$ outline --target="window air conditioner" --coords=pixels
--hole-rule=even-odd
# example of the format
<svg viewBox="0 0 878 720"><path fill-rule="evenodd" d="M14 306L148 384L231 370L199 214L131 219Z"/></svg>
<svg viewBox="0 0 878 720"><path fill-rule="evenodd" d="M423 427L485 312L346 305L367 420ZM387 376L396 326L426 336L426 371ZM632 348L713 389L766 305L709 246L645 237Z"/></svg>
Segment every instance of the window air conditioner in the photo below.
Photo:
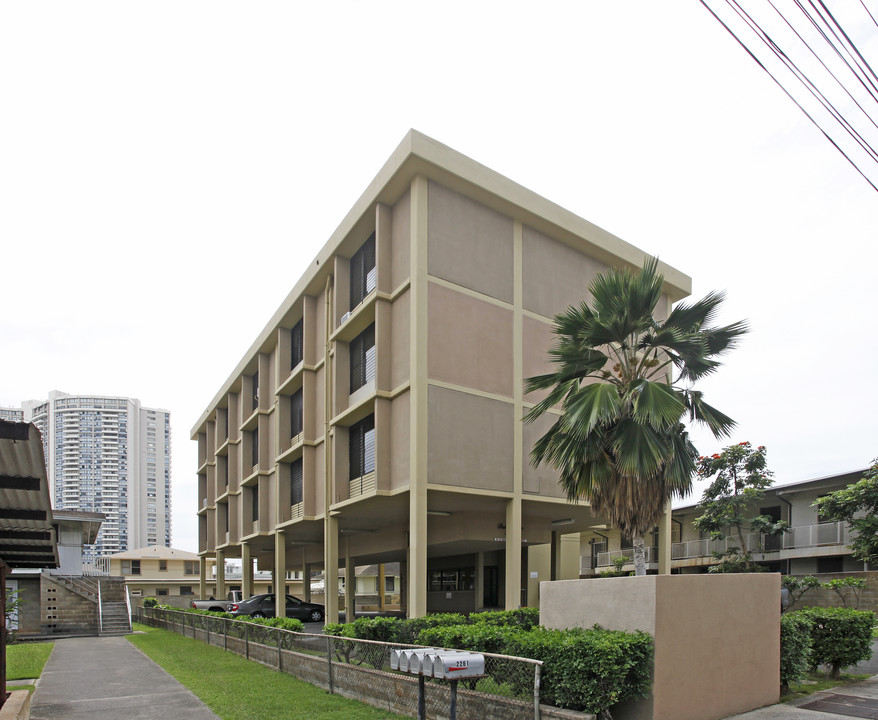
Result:
<svg viewBox="0 0 878 720"><path fill-rule="evenodd" d="M351 314L349 310L341 316L339 325L346 323L349 318Z"/></svg>

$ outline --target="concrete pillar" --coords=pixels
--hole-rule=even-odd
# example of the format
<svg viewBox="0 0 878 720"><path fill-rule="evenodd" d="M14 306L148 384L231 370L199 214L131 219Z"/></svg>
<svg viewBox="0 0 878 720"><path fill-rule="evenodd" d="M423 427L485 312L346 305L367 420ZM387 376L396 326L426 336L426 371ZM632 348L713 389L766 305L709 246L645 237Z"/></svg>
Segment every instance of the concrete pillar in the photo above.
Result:
<svg viewBox="0 0 878 720"><path fill-rule="evenodd" d="M275 592L275 612L277 617L286 617L286 603L285 599L286 591L286 540L284 531L279 530L275 532L275 545L273 577L273 584Z"/></svg>
<svg viewBox="0 0 878 720"><path fill-rule="evenodd" d="M241 546L242 572L242 597L245 599L253 595L253 564L248 543L244 542Z"/></svg>
<svg viewBox="0 0 878 720"><path fill-rule="evenodd" d="M556 531L552 531L551 535L550 568L550 580L553 581L563 579L561 564L562 560L561 553L562 546L560 534Z"/></svg>
<svg viewBox="0 0 878 720"><path fill-rule="evenodd" d="M480 610L484 608L484 552L477 552L475 555L475 575L474 598L474 610Z"/></svg>
<svg viewBox="0 0 878 720"><path fill-rule="evenodd" d="M307 602L311 602L311 565L305 561L305 551L304 548L302 552L303 556L303 600Z"/></svg>
<svg viewBox="0 0 878 720"><path fill-rule="evenodd" d="M224 599L227 593L225 583L225 555L224 551L217 550L216 553L216 599Z"/></svg>
<svg viewBox="0 0 878 720"><path fill-rule="evenodd" d="M385 610L385 567L384 563L379 563L378 568L377 590L378 596L378 603L379 611L382 612Z"/></svg>
<svg viewBox="0 0 878 720"><path fill-rule="evenodd" d="M505 610L513 610L519 608L521 604L522 572L522 504L520 496L507 500L506 509L506 547L505 572L506 576L505 589Z"/></svg>
<svg viewBox="0 0 878 720"><path fill-rule="evenodd" d="M671 574L672 507L669 501L666 506L665 511L659 522L658 545L658 574Z"/></svg>
<svg viewBox="0 0 878 720"><path fill-rule="evenodd" d="M345 597L344 595L346 618L346 622L352 622L356 617L356 607L355 609L357 580L356 578L354 560L350 553L350 538L348 537L345 542Z"/></svg>
<svg viewBox="0 0 878 720"><path fill-rule="evenodd" d="M206 573L207 558L202 555L199 559L199 598L203 600L206 599L207 592Z"/></svg>
<svg viewBox="0 0 878 720"><path fill-rule="evenodd" d="M324 556L324 581L325 585L324 600L327 623L337 623L339 619L338 588L338 565L339 561L338 548L338 519L328 513L325 521Z"/></svg>

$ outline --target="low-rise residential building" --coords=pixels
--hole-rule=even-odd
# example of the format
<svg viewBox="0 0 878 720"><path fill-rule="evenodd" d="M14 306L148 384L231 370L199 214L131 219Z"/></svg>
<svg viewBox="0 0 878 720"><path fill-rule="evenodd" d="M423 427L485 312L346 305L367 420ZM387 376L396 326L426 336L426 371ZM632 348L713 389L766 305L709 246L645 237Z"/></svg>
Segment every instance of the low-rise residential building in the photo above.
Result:
<svg viewBox="0 0 878 720"><path fill-rule="evenodd" d="M173 596L191 598L197 594L199 577L199 558L197 554L182 550L161 546L151 546L117 553L109 557L109 574L123 577L132 597L136 598L151 596L162 598Z"/></svg>

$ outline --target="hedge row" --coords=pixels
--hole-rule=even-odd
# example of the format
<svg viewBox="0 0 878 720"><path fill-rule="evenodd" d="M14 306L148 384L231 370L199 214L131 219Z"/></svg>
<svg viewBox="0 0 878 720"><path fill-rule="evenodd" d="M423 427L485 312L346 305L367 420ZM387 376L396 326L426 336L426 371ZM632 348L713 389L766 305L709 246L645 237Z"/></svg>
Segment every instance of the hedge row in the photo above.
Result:
<svg viewBox="0 0 878 720"><path fill-rule="evenodd" d="M843 669L871 658L872 627L875 621L875 613L843 608L807 608L784 614L781 618L781 684L785 689L791 683L801 679L807 669L815 670L819 666L829 666L831 678L838 679Z"/></svg>
<svg viewBox="0 0 878 720"><path fill-rule="evenodd" d="M409 620L390 618L360 618L352 623L328 625L323 632L342 637L384 641L393 643L426 645L531 658L543 662L540 690L542 701L553 705L597 714L621 701L645 696L649 693L653 654L652 637L642 632L607 631L596 626L590 629L550 630L538 626L538 609L525 608L516 611L481 613L466 616L455 614L437 614ZM527 678L500 666L492 671L496 682L510 684L515 695L526 696L532 689L532 676Z"/></svg>
<svg viewBox="0 0 878 720"><path fill-rule="evenodd" d="M191 614L208 616L227 619L233 619L259 625L278 628L295 632L304 632L305 628L303 623L300 619L286 617L256 618L249 616L235 616L227 612L218 612L207 610L191 608L177 608L172 606L159 604L155 605L147 605L144 601L144 607L156 607L157 609L170 610Z"/></svg>

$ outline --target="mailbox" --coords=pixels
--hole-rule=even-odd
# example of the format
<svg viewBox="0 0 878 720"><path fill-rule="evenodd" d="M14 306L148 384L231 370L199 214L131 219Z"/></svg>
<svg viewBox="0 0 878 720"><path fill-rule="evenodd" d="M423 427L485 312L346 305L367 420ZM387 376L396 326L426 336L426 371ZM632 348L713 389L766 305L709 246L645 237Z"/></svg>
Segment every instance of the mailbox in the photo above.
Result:
<svg viewBox="0 0 878 720"><path fill-rule="evenodd" d="M429 674L433 677L438 678L452 680L463 678L479 677L485 675L485 660L482 654L463 652L430 653L426 659L425 666L429 664L429 673L426 666L424 674Z"/></svg>
<svg viewBox="0 0 878 720"><path fill-rule="evenodd" d="M408 649L395 650L391 651L390 666L392 670L396 670L418 674L421 672L421 661L424 655L431 653L437 653L443 650L440 648L406 648Z"/></svg>

